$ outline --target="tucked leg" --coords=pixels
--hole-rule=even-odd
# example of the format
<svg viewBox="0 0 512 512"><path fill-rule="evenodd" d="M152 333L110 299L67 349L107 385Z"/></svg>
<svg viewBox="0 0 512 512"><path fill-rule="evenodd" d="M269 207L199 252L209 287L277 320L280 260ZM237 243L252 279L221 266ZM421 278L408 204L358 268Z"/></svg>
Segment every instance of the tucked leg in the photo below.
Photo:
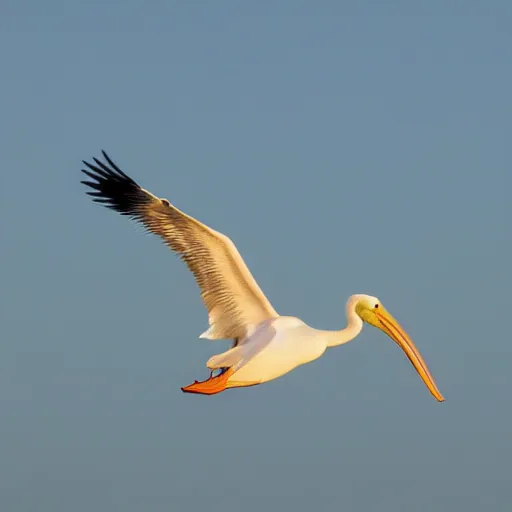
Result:
<svg viewBox="0 0 512 512"><path fill-rule="evenodd" d="M219 375L215 377L211 375L207 380L200 382L196 381L192 384L188 386L181 388L183 392L200 394L211 395L219 393L226 389L227 382L230 376L234 373L233 369L229 368L224 371Z"/></svg>

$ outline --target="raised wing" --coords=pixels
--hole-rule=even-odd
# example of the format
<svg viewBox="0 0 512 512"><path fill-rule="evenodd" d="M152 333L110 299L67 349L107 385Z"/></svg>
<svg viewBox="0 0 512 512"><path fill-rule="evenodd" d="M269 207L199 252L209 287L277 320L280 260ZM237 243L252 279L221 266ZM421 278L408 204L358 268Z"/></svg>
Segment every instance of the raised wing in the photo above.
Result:
<svg viewBox="0 0 512 512"><path fill-rule="evenodd" d="M233 338L236 342L244 338L257 324L266 319L279 316L261 290L246 265L233 242L227 237L180 211L165 199L160 199L141 187L121 170L103 150L107 165L94 157L95 165L83 162L90 170L81 170L94 181L81 181L95 191L86 192L94 201L142 223L148 231L161 237L167 245L182 258L194 275L200 288L202 298L208 312L210 329L201 336L212 339Z"/></svg>

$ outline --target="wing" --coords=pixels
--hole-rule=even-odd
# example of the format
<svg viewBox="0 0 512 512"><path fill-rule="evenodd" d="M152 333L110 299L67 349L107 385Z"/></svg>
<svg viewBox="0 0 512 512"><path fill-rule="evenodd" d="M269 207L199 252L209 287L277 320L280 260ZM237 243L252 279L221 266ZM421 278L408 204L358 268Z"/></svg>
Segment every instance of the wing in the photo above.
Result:
<svg viewBox="0 0 512 512"><path fill-rule="evenodd" d="M227 237L180 211L165 199L161 199L142 188L119 168L103 150L106 164L95 158L96 165L83 162L90 170L82 170L92 181L81 182L94 190L86 193L93 197L94 201L142 223L148 231L162 238L168 247L177 253L193 273L200 289L202 298L208 312L210 328L201 337L213 339L235 338L235 344L248 335L257 324L266 319L279 316L261 290L246 265L233 242Z"/></svg>

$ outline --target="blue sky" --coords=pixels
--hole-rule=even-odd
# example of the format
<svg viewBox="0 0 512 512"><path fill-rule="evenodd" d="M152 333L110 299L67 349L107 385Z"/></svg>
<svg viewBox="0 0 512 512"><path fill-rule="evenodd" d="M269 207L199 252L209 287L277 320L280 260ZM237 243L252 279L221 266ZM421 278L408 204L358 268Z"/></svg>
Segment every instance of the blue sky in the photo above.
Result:
<svg viewBox="0 0 512 512"><path fill-rule="evenodd" d="M0 507L7 511L197 511L321 510L447 512L509 511L510 507L511 414L509 307L511 245L510 241L511 25L512 6L506 1L472 2L178 2L30 0L4 3L0 20L1 268L0 440ZM185 268L161 243L119 216L90 202L80 182L81 160L99 156L102 148L144 187L233 238L260 285L280 313L296 315L317 328L342 328L346 298L355 292L377 295L414 338L447 401L437 404L393 341L368 326L358 339L272 383L208 398L182 394L179 387L206 376L205 361L228 344L197 339L208 323L195 283Z"/></svg>

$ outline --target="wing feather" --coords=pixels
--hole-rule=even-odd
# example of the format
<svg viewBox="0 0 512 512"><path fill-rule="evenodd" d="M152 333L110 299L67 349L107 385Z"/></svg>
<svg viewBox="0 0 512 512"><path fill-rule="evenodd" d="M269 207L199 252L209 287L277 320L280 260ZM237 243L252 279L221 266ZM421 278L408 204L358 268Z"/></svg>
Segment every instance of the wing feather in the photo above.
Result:
<svg viewBox="0 0 512 512"><path fill-rule="evenodd" d="M216 231L181 211L165 199L160 199L141 187L115 164L103 150L107 165L94 157L95 165L83 161L89 170L81 169L92 181L81 181L94 191L86 192L97 202L143 224L148 231L162 238L168 247L179 255L194 275L200 289L202 298L208 312L210 328L203 336L211 339L234 338L236 344L238 339L244 339L252 329L263 320L279 316L261 290L239 253L234 243L225 235Z"/></svg>

